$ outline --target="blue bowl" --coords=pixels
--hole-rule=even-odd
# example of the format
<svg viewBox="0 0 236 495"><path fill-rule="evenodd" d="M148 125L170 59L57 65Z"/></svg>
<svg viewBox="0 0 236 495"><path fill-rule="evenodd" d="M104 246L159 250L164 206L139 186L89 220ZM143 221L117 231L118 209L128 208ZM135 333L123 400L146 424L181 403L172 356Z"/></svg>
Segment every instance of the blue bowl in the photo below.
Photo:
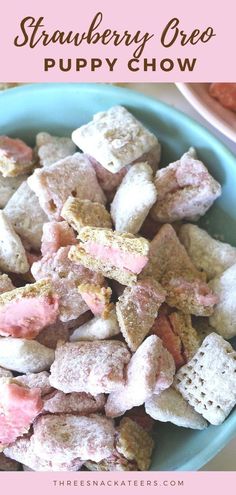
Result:
<svg viewBox="0 0 236 495"><path fill-rule="evenodd" d="M34 144L36 132L47 131L56 135L69 135L73 129L89 121L93 114L117 104L123 105L157 135L162 145L162 166L175 160L191 146L196 147L199 157L203 160L214 177L221 183L223 190L221 197L199 223L211 234L218 234L232 244L236 246L236 159L224 146L203 127L180 112L167 105L138 93L125 89L107 85L85 84L39 84L15 88L2 93L0 97L0 134L6 134L15 137L20 137L30 144ZM217 454L236 434L236 410L234 410L222 425L217 427L211 426L203 431L197 431L176 427L172 425L163 423L157 423L155 434L156 440L156 447L151 470L197 470Z"/></svg>

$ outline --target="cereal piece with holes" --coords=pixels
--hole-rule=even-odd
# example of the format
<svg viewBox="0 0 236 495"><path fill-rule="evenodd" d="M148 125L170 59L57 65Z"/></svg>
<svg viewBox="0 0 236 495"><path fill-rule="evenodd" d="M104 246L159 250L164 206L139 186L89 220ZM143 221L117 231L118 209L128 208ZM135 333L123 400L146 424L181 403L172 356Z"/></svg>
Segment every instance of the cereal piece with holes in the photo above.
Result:
<svg viewBox="0 0 236 495"><path fill-rule="evenodd" d="M137 282L137 284L126 288L116 304L116 312L121 331L128 345L132 352L136 351L139 346L149 332L157 316L159 307L165 300L165 296L166 294L159 283L152 279L147 278Z"/></svg>
<svg viewBox="0 0 236 495"><path fill-rule="evenodd" d="M112 224L111 217L105 206L100 203L93 202L87 199L81 200L77 198L69 197L66 201L62 209L61 216L79 233L82 228L88 226L98 227L105 228L112 228Z"/></svg>
<svg viewBox="0 0 236 495"><path fill-rule="evenodd" d="M155 179L155 183L157 191L157 201L153 207L151 213L154 220L164 223L185 219L194 221L204 214L211 207L214 202L221 194L221 186L210 174L207 168L201 161L197 159L195 148L190 148L180 159L166 167L157 171Z"/></svg>
<svg viewBox="0 0 236 495"><path fill-rule="evenodd" d="M70 195L82 199L88 199L92 201L104 204L106 200L103 192L97 180L94 170L87 157L81 153L77 153L72 156L60 160L49 167L45 167L41 169L36 169L32 175L28 178L28 184L38 197L40 205L48 216L50 220L61 220L61 211L65 202Z"/></svg>
<svg viewBox="0 0 236 495"><path fill-rule="evenodd" d="M127 348L123 342L109 340L105 341L81 342L66 343L56 349L55 360L51 368L50 382L52 386L66 393L71 392L86 392L95 395L102 393L107 393L119 389L124 382L125 378L125 368L130 359L130 354Z"/></svg>
<svg viewBox="0 0 236 495"><path fill-rule="evenodd" d="M53 136L46 132L41 132L37 134L36 139L37 154L39 158L40 165L44 167L49 166L58 161L74 154L76 150L76 147L70 138L66 137Z"/></svg>
<svg viewBox="0 0 236 495"><path fill-rule="evenodd" d="M77 146L85 153L87 153L97 160L103 167L113 173L119 172L125 166L130 164L155 147L159 144L156 136L147 129L130 113L122 106L112 106L109 110L95 114L92 121L73 131L72 135L72 139Z"/></svg>
<svg viewBox="0 0 236 495"><path fill-rule="evenodd" d="M5 136L0 136L0 171L3 177L11 177L20 175L30 171L33 167L34 162L33 151L28 145L21 140L12 138Z"/></svg>
<svg viewBox="0 0 236 495"><path fill-rule="evenodd" d="M219 425L224 421L236 404L236 353L230 344L219 335L213 333L205 338L200 348L190 362L185 365L177 372L174 382L175 387L195 410L199 413L213 425Z"/></svg>

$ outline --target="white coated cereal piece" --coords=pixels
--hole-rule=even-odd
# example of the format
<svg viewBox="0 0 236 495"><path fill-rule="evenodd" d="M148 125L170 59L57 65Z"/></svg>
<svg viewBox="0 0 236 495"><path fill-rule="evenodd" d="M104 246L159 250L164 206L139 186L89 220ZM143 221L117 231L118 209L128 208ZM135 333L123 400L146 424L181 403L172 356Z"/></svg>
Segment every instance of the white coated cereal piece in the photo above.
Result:
<svg viewBox="0 0 236 495"><path fill-rule="evenodd" d="M5 455L3 452L0 452L0 471L18 471L20 467L20 464L14 460L11 459L6 456Z"/></svg>
<svg viewBox="0 0 236 495"><path fill-rule="evenodd" d="M49 166L58 161L74 154L76 150L76 147L70 138L64 137L53 136L46 132L41 132L37 134L36 139L37 153L40 161L40 165L44 167L45 166Z"/></svg>
<svg viewBox="0 0 236 495"><path fill-rule="evenodd" d="M130 359L130 354L124 343L117 341L105 340L103 341L83 342L85 341L64 344L57 349L55 355L55 360L51 368L50 382L52 386L66 393L71 392L86 392L95 395L102 393L108 393L119 388L124 382L125 368Z"/></svg>
<svg viewBox="0 0 236 495"><path fill-rule="evenodd" d="M154 394L146 401L145 405L145 409L147 413L153 418L158 421L165 422L170 422L178 426L183 427L195 429L203 429L207 427L207 421L198 413L194 409L182 396L181 394L172 387L171 387L158 394Z"/></svg>
<svg viewBox="0 0 236 495"><path fill-rule="evenodd" d="M50 278L54 289L59 298L59 304L60 320L64 322L78 317L87 311L88 307L82 298L77 288L80 283L93 283L102 284L104 280L102 276L91 271L80 264L77 264L69 260L68 255L70 247L62 247L55 253L46 255L40 260L32 264L31 271L35 279L39 280L46 277Z"/></svg>
<svg viewBox="0 0 236 495"><path fill-rule="evenodd" d="M82 392L74 392L67 394L57 390L55 394L54 392L51 397L46 398L44 404L44 411L54 414L63 413L69 413L86 415L97 412L102 411L104 407L106 400L104 394L99 394L95 396Z"/></svg>
<svg viewBox="0 0 236 495"><path fill-rule="evenodd" d="M209 280L217 276L231 266L236 263L236 248L226 243L217 240L213 238L204 230L193 224L185 224L180 228L179 235L180 240L194 264L199 270L203 270L207 275Z"/></svg>
<svg viewBox="0 0 236 495"><path fill-rule="evenodd" d="M191 147L180 159L164 168L157 171L155 179L155 183L157 191L157 201L151 211L152 218L157 221L164 222L172 222L183 219L193 220L194 221L204 214L211 207L214 202L221 194L221 185L211 176L206 167L201 161L197 159L195 150Z"/></svg>
<svg viewBox="0 0 236 495"><path fill-rule="evenodd" d="M118 323L115 310L112 310L109 314L109 316L105 319L99 317L95 317L91 320L82 325L78 328L74 330L69 339L72 342L83 340L89 341L96 340L100 340L107 339L119 334L120 332L119 324Z"/></svg>
<svg viewBox="0 0 236 495"><path fill-rule="evenodd" d="M27 180L28 176L29 175L22 175L15 177L8 177L4 178L1 173L0 176L0 208L4 208L5 207L12 196L23 182Z"/></svg>
<svg viewBox="0 0 236 495"><path fill-rule="evenodd" d="M215 279L211 280L209 284L212 289L219 299L219 301L215 308L213 313L209 320L211 326L221 335L226 339L230 339L236 335L236 263L233 266L229 268Z"/></svg>
<svg viewBox="0 0 236 495"><path fill-rule="evenodd" d="M116 230L122 232L127 232L135 234L139 231L150 209L157 199L157 194L155 186L153 182L152 170L148 163L138 163L132 166L122 181L118 189L111 205L111 214Z"/></svg>
<svg viewBox="0 0 236 495"><path fill-rule="evenodd" d="M14 378L14 382L18 382L24 386L31 388L40 388L41 392L41 396L48 394L53 391L53 387L50 385L49 378L49 374L46 370L38 373L29 373L24 375L20 375Z"/></svg>
<svg viewBox="0 0 236 495"><path fill-rule="evenodd" d="M0 275L0 294L13 290L15 287L12 283L12 282L8 275L4 274L2 275Z"/></svg>
<svg viewBox="0 0 236 495"><path fill-rule="evenodd" d="M195 410L199 413L213 425L218 425L222 423L229 414L236 403L236 353L230 344L219 335L213 333L205 338L201 346L191 361L179 369L175 377L174 384L175 387Z"/></svg>
<svg viewBox="0 0 236 495"><path fill-rule="evenodd" d="M101 165L111 172L116 173L125 166L130 164L158 144L157 138L148 130L130 113L123 106L115 106L106 111L95 114L92 121L72 132L72 139L77 146L97 160Z"/></svg>
<svg viewBox="0 0 236 495"><path fill-rule="evenodd" d="M4 377L9 378L13 377L13 375L11 371L0 366L0 378Z"/></svg>
<svg viewBox="0 0 236 495"><path fill-rule="evenodd" d="M31 438L25 436L20 438L19 438L13 443L5 449L6 455L13 459L23 464L24 471L48 471L52 472L59 471L78 471L81 467L83 463L81 460L77 459L72 460L66 463L57 463L54 461L53 454L51 460L46 460L36 455L32 443Z"/></svg>
<svg viewBox="0 0 236 495"><path fill-rule="evenodd" d="M48 221L48 218L40 206L38 199L34 192L31 190L26 181L24 181L10 199L5 207L4 212L27 247L39 250L41 246L41 241L43 224Z"/></svg>
<svg viewBox="0 0 236 495"><path fill-rule="evenodd" d="M4 367L10 370L17 371L20 373L36 373L47 370L49 369L54 359L54 351L44 346L33 340L29 340L25 339L8 337L2 337L0 340L0 366Z"/></svg>
<svg viewBox="0 0 236 495"><path fill-rule="evenodd" d="M13 227L5 214L0 210L0 269L8 272L19 273L25 273L29 270L29 266L26 255L25 249L20 238L15 231Z"/></svg>
<svg viewBox="0 0 236 495"><path fill-rule="evenodd" d="M172 382L175 369L173 358L163 347L161 339L154 335L147 338L139 347L132 357L127 367L126 376L126 383L117 390L109 394L105 408L106 416L113 417L121 416L125 411L137 406L142 405L153 394L156 387L160 385L160 389L164 389L165 383L164 377L161 373L162 369L162 364L161 360L164 352L169 354L170 364L170 368L172 375L171 383ZM168 388L171 384L169 381L169 370L166 369L166 385ZM160 377L160 382L158 385L158 380Z"/></svg>
<svg viewBox="0 0 236 495"><path fill-rule="evenodd" d="M59 415L45 415L38 418L34 425L34 433L32 437L32 443L35 454L46 460L53 460L58 463L67 462L76 458L87 460L93 460L97 462L105 458L110 456L114 448L114 443L115 429L112 421L106 417L95 414L87 417L68 414L63 414Z"/></svg>
<svg viewBox="0 0 236 495"><path fill-rule="evenodd" d="M95 172L88 158L83 153L77 153L72 156L60 160L49 167L45 167L41 169L37 168L28 180L28 184L38 197L40 205L51 220L61 220L61 211L65 202L70 195L82 199L88 199L92 201L104 204L106 201L105 196L97 180Z"/></svg>

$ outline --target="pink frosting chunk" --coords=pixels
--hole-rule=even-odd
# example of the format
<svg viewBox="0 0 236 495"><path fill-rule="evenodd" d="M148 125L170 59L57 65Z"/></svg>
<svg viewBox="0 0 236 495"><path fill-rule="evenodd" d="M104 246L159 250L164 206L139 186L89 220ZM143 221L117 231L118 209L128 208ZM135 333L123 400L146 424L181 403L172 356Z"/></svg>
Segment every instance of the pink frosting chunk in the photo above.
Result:
<svg viewBox="0 0 236 495"><path fill-rule="evenodd" d="M0 310L0 335L5 336L11 336L31 339L36 337L45 326L55 323L58 313L58 298L55 296L45 296L43 297L32 297L13 300L3 306Z"/></svg>
<svg viewBox="0 0 236 495"><path fill-rule="evenodd" d="M15 441L17 437L21 436L28 431L31 424L37 415L41 412L43 405L41 398L40 389L37 388L33 389L29 389L18 385L14 383L1 384L0 391L0 445L6 445Z"/></svg>
<svg viewBox="0 0 236 495"><path fill-rule="evenodd" d="M119 249L89 241L83 244L83 248L85 249L87 253L100 259L108 262L118 268L122 269L126 269L132 272L132 273L139 274L147 263L149 258L146 256L136 254L125 251L122 251Z"/></svg>

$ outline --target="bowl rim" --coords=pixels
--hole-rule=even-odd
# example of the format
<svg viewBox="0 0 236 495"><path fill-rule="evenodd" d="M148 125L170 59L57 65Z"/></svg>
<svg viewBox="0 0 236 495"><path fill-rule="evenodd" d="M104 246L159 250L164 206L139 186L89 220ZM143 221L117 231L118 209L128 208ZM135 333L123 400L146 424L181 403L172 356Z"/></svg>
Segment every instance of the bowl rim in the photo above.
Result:
<svg viewBox="0 0 236 495"><path fill-rule="evenodd" d="M149 108L154 112L158 112L168 110L176 119L180 118L186 125L191 125L193 132L197 132L199 135L203 134L206 138L209 137L211 141L211 146L215 147L218 154L223 154L228 159L227 166L232 167L236 167L236 158L232 152L215 136L206 128L187 115L183 112L155 98L147 96L142 93L129 88L106 84L98 83L38 83L34 84L27 84L2 91L0 95L0 101L9 99L13 96L25 93L33 94L39 92L45 92L52 91L53 93L64 90L68 91L77 90L80 88L88 93L99 93L105 96L108 94L132 96L134 101L140 100ZM218 454L227 444L231 440L236 436L236 410L235 413L235 421L229 425L226 432L221 432L202 450L176 468L176 471L195 471L199 469ZM232 170L236 175L236 168Z"/></svg>

